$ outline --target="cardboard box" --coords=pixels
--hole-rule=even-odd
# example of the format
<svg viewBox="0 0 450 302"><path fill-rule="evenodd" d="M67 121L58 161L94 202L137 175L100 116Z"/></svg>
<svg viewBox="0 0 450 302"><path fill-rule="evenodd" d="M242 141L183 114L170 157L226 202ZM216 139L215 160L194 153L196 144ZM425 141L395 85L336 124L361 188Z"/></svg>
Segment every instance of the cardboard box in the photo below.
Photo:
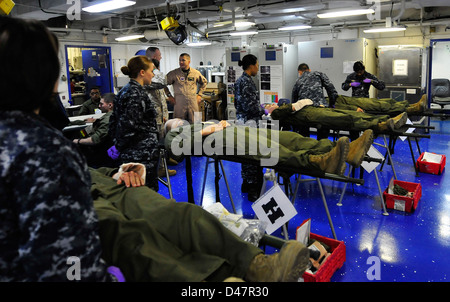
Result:
<svg viewBox="0 0 450 302"><path fill-rule="evenodd" d="M418 168L420 172L428 173L433 174L437 174L435 175L441 174L445 167L446 161L446 156L430 152L423 152L418 159L416 163L416 165ZM426 159L430 157L434 157L432 161Z"/></svg>
<svg viewBox="0 0 450 302"><path fill-rule="evenodd" d="M411 197L397 195L388 193L388 187L383 193L383 197L387 208L407 212L412 212L416 209L422 194L422 189L421 184L402 181L397 180L393 180L394 185L396 184L412 193L413 191L413 196Z"/></svg>

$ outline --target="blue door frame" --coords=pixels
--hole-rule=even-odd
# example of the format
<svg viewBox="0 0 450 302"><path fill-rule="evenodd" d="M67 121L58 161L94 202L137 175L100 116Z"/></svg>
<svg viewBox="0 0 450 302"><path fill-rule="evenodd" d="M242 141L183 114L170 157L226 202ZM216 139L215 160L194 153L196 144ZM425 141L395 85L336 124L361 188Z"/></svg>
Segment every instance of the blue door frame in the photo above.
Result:
<svg viewBox="0 0 450 302"><path fill-rule="evenodd" d="M431 39L430 42L429 61L428 63L429 69L427 84L427 94L429 102L431 101L431 88L432 72L432 68L433 50L433 44L439 42L449 42L450 40L450 39Z"/></svg>
<svg viewBox="0 0 450 302"><path fill-rule="evenodd" d="M82 48L91 49L98 49L103 50L108 54L109 60L108 58L109 80L109 91L102 91L102 93L110 92L114 92L114 84L112 66L112 62L111 47L101 46L95 46L73 45L65 45L66 67L67 74L69 79L68 84L69 100L73 99L72 98L70 86L70 74L68 58L68 48L79 48L84 49ZM87 94L90 91L86 91Z"/></svg>

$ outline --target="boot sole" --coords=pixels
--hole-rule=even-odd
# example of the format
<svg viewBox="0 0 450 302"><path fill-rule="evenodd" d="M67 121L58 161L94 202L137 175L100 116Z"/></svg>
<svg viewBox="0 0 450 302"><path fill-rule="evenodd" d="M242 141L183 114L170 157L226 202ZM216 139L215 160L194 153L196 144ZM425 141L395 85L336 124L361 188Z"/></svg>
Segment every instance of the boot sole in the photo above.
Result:
<svg viewBox="0 0 450 302"><path fill-rule="evenodd" d="M310 254L308 248L299 242L297 241L291 241L284 244L280 251L279 257L282 258L288 257L289 258L283 266L281 262L279 268L283 267L284 269L280 277L279 282L298 282L298 280L303 274L308 267Z"/></svg>
<svg viewBox="0 0 450 302"><path fill-rule="evenodd" d="M343 175L346 169L346 162L348 155L350 142L348 137L341 137L338 141L336 147L338 147L340 151L340 155L338 164L336 169L334 173L339 175Z"/></svg>
<svg viewBox="0 0 450 302"><path fill-rule="evenodd" d="M407 121L407 119L408 117L406 112L404 112L403 114L402 112L400 119L396 122L394 122L394 129L398 129L405 125Z"/></svg>

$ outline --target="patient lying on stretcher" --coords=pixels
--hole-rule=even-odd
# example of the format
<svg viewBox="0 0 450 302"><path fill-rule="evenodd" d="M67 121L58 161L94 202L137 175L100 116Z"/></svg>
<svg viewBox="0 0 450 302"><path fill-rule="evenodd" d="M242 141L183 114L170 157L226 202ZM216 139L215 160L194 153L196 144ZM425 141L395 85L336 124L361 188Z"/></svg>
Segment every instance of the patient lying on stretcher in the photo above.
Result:
<svg viewBox="0 0 450 302"><path fill-rule="evenodd" d="M184 125L182 120L176 119L166 122L166 129L165 146L171 156L176 159L185 156L195 155L200 156L225 156L230 159L245 159L259 161L261 166L268 167L272 166L297 170L306 170L341 175L345 172L346 163L358 167L362 161L373 141L373 131L368 128L360 138L350 143L348 137L341 137L336 143L327 139L318 140L300 135L294 132L262 128L255 128L243 125L237 125L232 121L226 121L205 125L203 128L201 124Z"/></svg>
<svg viewBox="0 0 450 302"><path fill-rule="evenodd" d="M275 104L268 106L267 111L270 113L273 120L278 120L284 124L301 127L321 127L338 130L361 131L371 129L377 133L393 131L397 130L406 124L408 117L407 113L404 112L392 118L388 115L379 115L369 114L361 111L329 108L312 106L312 102L307 99L303 99L291 104L286 104L279 107Z"/></svg>
<svg viewBox="0 0 450 302"><path fill-rule="evenodd" d="M424 94L419 101L411 105L407 100L403 101L397 101L391 98L384 98L380 99L374 98L352 97L340 95L336 98L335 108L340 109L354 110L364 112L380 112L388 114L397 114L405 112L409 115L418 115L422 113L427 109L428 105L427 98L426 94Z"/></svg>

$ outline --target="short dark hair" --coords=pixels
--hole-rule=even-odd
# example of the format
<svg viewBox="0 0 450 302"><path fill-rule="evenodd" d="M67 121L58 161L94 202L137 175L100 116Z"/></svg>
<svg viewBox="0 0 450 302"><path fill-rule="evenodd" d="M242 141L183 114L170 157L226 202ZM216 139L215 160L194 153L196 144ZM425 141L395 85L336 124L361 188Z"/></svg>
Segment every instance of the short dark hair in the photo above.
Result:
<svg viewBox="0 0 450 302"><path fill-rule="evenodd" d="M157 47L148 47L146 51L146 56L149 58L151 58L159 48Z"/></svg>
<svg viewBox="0 0 450 302"><path fill-rule="evenodd" d="M362 71L365 70L365 66L363 65L362 61L358 61L354 63L353 68L354 72Z"/></svg>
<svg viewBox="0 0 450 302"><path fill-rule="evenodd" d="M51 100L54 90L55 84L59 76L60 70L58 55L58 40L56 36L48 30L42 22L38 21L24 20L6 16L0 16L0 61L2 64L3 71L0 77L0 90L2 94L0 98L0 110L17 110L30 112L42 107L42 104Z"/></svg>
<svg viewBox="0 0 450 302"><path fill-rule="evenodd" d="M239 66L242 66L243 70L247 70L251 65L256 65L256 64L258 60L256 56L252 54L247 54L241 59L243 60L239 60L238 63Z"/></svg>
<svg viewBox="0 0 450 302"><path fill-rule="evenodd" d="M102 97L106 103L113 103L115 96L115 94L113 93L105 93Z"/></svg>
<svg viewBox="0 0 450 302"><path fill-rule="evenodd" d="M181 56L179 57L184 57L184 56L189 58L190 60L190 55L187 53L183 53L179 55Z"/></svg>
<svg viewBox="0 0 450 302"><path fill-rule="evenodd" d="M309 66L305 63L301 63L298 67L298 71L302 71L303 72L307 70L309 70Z"/></svg>

